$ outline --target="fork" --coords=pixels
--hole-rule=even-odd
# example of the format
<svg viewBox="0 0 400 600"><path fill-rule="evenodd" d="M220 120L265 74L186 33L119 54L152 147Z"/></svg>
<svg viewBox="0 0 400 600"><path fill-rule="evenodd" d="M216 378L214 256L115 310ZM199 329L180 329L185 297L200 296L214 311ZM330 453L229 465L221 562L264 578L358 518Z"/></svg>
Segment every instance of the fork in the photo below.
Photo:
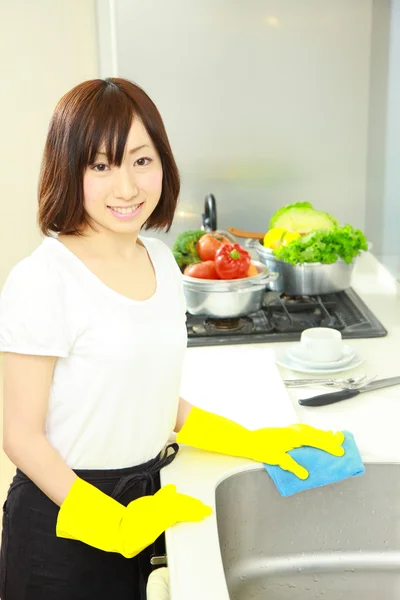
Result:
<svg viewBox="0 0 400 600"><path fill-rule="evenodd" d="M376 379L378 375L374 375L374 376L367 378L362 377L361 381L357 381L352 383L342 383L340 384L336 383L332 384L326 383L328 384L323 384L324 387L331 387L350 390L356 389L360 389L366 386Z"/></svg>
<svg viewBox="0 0 400 600"><path fill-rule="evenodd" d="M362 375L357 377L350 377L345 379L325 378L314 378L294 379L284 380L285 387L299 387L313 385L319 385L331 387L344 387L353 386L349 389L353 389L353 387L358 387L362 385L366 385L365 381L367 377L366 375ZM367 383L370 383L369 379ZM373 379L377 378L375 376Z"/></svg>

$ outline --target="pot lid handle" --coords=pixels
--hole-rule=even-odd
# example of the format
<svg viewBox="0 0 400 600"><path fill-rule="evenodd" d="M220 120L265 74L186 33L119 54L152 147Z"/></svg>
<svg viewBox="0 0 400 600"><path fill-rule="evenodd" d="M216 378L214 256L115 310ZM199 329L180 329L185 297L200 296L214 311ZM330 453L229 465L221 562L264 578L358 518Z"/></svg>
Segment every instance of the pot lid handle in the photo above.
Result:
<svg viewBox="0 0 400 600"><path fill-rule="evenodd" d="M212 194L208 194L205 199L204 212L202 216L202 221L203 227L206 232L215 231L217 228L217 217L216 202L215 198Z"/></svg>

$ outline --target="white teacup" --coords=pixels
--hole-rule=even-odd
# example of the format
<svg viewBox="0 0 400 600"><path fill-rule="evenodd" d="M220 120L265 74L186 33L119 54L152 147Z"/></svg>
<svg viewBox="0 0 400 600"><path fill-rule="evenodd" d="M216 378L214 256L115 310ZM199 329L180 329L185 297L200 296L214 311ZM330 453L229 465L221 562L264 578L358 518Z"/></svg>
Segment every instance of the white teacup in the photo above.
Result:
<svg viewBox="0 0 400 600"><path fill-rule="evenodd" d="M316 363L321 362L333 362L338 360L342 357L343 351L343 343L340 331L329 328L318 327L304 330L301 335L301 346L304 357L308 360Z"/></svg>

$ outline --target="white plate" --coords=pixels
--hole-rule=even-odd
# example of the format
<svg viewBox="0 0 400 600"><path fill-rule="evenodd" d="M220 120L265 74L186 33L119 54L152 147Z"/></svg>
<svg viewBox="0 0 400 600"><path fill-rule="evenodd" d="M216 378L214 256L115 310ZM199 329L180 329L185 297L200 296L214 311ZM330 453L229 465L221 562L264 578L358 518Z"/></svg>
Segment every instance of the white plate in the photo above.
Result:
<svg viewBox="0 0 400 600"><path fill-rule="evenodd" d="M306 367L321 369L339 368L348 364L355 356L355 351L347 345L344 346L342 356L339 360L335 361L325 362L319 362L311 361L304 357L303 352L302 344L299 343L292 346L287 350L287 354L289 358L302 365Z"/></svg>
<svg viewBox="0 0 400 600"><path fill-rule="evenodd" d="M360 365L364 361L356 352L353 359L347 364L340 367L321 369L323 368L317 368L313 365L307 367L297 362L289 357L286 350L276 351L275 360L278 365L298 372L316 374L331 374L350 370Z"/></svg>

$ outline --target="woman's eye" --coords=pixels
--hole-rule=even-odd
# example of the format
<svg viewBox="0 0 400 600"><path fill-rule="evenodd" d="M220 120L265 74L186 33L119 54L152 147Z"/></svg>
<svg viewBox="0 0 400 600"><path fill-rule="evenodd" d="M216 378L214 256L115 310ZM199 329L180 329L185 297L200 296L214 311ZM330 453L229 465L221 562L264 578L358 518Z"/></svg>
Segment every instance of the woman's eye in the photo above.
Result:
<svg viewBox="0 0 400 600"><path fill-rule="evenodd" d="M97 172L104 172L109 168L108 165L107 165L103 163L100 163L93 165L92 169L96 171Z"/></svg>
<svg viewBox="0 0 400 600"><path fill-rule="evenodd" d="M147 157L141 157L143 158L139 158L134 164L141 167L146 166L153 160Z"/></svg>

